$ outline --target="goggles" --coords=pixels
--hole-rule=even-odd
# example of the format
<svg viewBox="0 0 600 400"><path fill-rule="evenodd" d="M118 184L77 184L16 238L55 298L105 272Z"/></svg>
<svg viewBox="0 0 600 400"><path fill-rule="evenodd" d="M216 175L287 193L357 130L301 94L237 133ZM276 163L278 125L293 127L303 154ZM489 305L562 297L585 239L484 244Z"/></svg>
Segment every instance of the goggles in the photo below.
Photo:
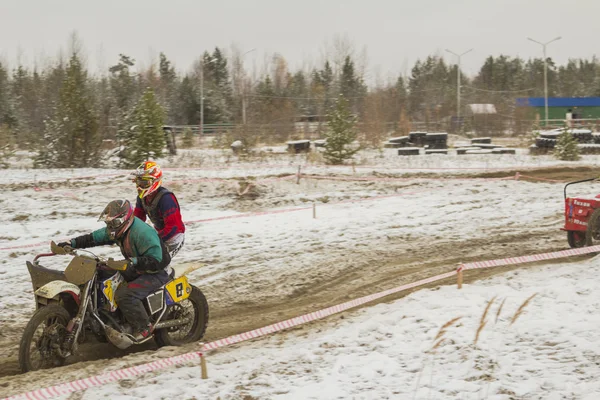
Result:
<svg viewBox="0 0 600 400"><path fill-rule="evenodd" d="M134 181L137 187L141 189L148 189L151 187L154 182L154 178L148 177L135 177Z"/></svg>
<svg viewBox="0 0 600 400"><path fill-rule="evenodd" d="M122 217L117 217L111 220L105 222L109 230L116 230L124 224L127 218L128 217L124 216Z"/></svg>

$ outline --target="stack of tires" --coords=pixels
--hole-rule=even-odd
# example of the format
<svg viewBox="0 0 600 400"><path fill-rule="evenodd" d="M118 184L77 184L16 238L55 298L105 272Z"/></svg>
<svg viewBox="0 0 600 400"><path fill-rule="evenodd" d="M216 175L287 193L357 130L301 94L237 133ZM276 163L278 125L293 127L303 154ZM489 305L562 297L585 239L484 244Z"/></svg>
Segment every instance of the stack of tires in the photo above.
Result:
<svg viewBox="0 0 600 400"><path fill-rule="evenodd" d="M491 137L479 137L477 138L471 138L470 141L472 145L487 144L491 144L492 142L492 141Z"/></svg>
<svg viewBox="0 0 600 400"><path fill-rule="evenodd" d="M578 146L580 154L600 154L600 144L578 144Z"/></svg>
<svg viewBox="0 0 600 400"><path fill-rule="evenodd" d="M555 147L559 136L566 130L563 128L559 128L553 130L541 132L535 141L535 145L530 147L530 152L540 154L547 152ZM592 131L588 129L571 129L569 131L572 135L579 143L580 150L588 146L580 146L583 145L595 143L600 144L600 135L592 133Z"/></svg>
<svg viewBox="0 0 600 400"><path fill-rule="evenodd" d="M409 136L402 136L400 137L390 138L387 143L383 144L385 148L395 148L412 147L414 144L409 141Z"/></svg>
<svg viewBox="0 0 600 400"><path fill-rule="evenodd" d="M423 142L424 146L427 150L441 150L449 148L447 147L448 134L446 133L427 133L424 138Z"/></svg>
<svg viewBox="0 0 600 400"><path fill-rule="evenodd" d="M310 150L310 140L297 140L295 141L291 141L287 142L287 151L290 153L300 153L309 152Z"/></svg>
<svg viewBox="0 0 600 400"><path fill-rule="evenodd" d="M409 135L409 141L416 146L423 146L424 144L425 138L427 134L426 132L410 132Z"/></svg>

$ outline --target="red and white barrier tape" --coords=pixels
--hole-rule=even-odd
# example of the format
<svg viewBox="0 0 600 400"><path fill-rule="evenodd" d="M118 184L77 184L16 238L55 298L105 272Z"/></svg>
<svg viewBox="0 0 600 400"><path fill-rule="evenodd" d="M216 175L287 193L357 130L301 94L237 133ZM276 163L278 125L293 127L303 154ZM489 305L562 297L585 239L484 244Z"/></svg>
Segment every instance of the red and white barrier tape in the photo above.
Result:
<svg viewBox="0 0 600 400"><path fill-rule="evenodd" d="M515 257L500 259L477 262L467 263L462 264L458 267L457 271L472 269L488 268L500 266L515 265L524 263L542 261L563 258L576 255L580 255L600 252L600 245L592 246L565 250L549 253L545 253L527 256Z"/></svg>
<svg viewBox="0 0 600 400"><path fill-rule="evenodd" d="M414 288L451 277L456 274L456 270L447 273L438 275L377 293L369 295L324 309L243 333L204 344L201 352L192 352L120 370L113 371L100 375L36 390L6 398L1 400L43 400L103 385L123 379L140 375L144 373L161 369L193 360L199 357L201 353L235 344L281 331L330 316L387 296L406 290Z"/></svg>
<svg viewBox="0 0 600 400"><path fill-rule="evenodd" d="M144 373L169 367L196 359L204 352L235 344L274 333L336 314L381 298L403 291L452 277L458 272L468 269L485 268L518 264L522 263L547 260L596 252L600 252L600 245L549 253L462 264L457 270L435 276L366 296L311 313L306 314L247 332L221 339L205 344L200 352L192 352L120 370L113 371L100 375L36 390L6 398L1 400L44 400L97 386L140 375Z"/></svg>
<svg viewBox="0 0 600 400"><path fill-rule="evenodd" d="M373 178L369 177L352 177L324 175L314 175L302 174L303 179L331 180L348 181L364 181L368 182L375 181L412 181L416 180L427 181L446 181L453 180L451 181L464 180L474 180L481 181L485 180L489 181L504 180L516 180L516 175L498 178L473 178L461 177L443 178L421 177L404 177L400 178L386 177Z"/></svg>
<svg viewBox="0 0 600 400"><path fill-rule="evenodd" d="M218 217L185 221L184 224L190 224L210 222L215 221L250 217L299 211L310 209L312 209L312 204L311 206L299 207L275 210L229 215ZM321 204L324 206L368 201L416 194L428 191L424 190L423 191L407 192L388 195L383 195L370 197L359 199L352 199L329 203ZM50 244L50 238L49 240L31 244L18 245L0 248L0 251L5 251L28 248L32 248L44 246ZM284 178L289 179L289 176Z"/></svg>
<svg viewBox="0 0 600 400"><path fill-rule="evenodd" d="M49 399L94 387L101 386L124 379L133 377L148 372L165 368L197 359L201 356L202 352L193 352L177 356L158 360L153 362L115 371L108 372L104 374L91 377L53 386L32 391L2 399L3 400L20 400L24 399L31 400L40 400Z"/></svg>

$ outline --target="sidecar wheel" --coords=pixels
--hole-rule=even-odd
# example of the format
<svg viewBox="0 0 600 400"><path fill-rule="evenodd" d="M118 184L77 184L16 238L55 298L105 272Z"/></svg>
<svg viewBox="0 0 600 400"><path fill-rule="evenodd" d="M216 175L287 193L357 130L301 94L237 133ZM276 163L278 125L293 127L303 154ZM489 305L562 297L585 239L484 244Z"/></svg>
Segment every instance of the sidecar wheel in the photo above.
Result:
<svg viewBox="0 0 600 400"><path fill-rule="evenodd" d="M569 244L571 248L580 248L585 246L586 244L586 233L582 231L568 231L567 235L568 243Z"/></svg>

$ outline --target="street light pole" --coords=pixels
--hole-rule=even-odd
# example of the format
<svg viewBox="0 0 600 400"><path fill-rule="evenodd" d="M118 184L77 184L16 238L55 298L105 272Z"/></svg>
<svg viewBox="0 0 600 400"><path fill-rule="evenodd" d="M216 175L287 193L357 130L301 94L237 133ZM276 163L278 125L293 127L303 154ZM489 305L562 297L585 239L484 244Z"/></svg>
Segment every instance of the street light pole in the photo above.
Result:
<svg viewBox="0 0 600 400"><path fill-rule="evenodd" d="M546 46L551 43L562 38L559 36L547 42L543 43L535 40L528 37L527 39L531 41L541 45L543 49L544 67L544 88L545 110L545 123L547 126L548 120L548 98L547 69L547 65Z"/></svg>
<svg viewBox="0 0 600 400"><path fill-rule="evenodd" d="M457 56L458 61L457 66L457 123L461 123L459 121L461 107L460 100L461 82L460 71L461 57L466 54L472 51L474 49L470 49L460 54L458 54L448 49L446 49L446 51L456 56Z"/></svg>
<svg viewBox="0 0 600 400"><path fill-rule="evenodd" d="M204 66L204 61L202 61L200 68L200 127L199 131L201 140L203 140L204 116L204 72L203 74Z"/></svg>
<svg viewBox="0 0 600 400"><path fill-rule="evenodd" d="M242 81L242 92L243 90L242 97L242 119L243 125L246 125L246 82L244 78ZM247 51L240 56L240 64L242 61L243 57L247 54L256 50L256 48Z"/></svg>

